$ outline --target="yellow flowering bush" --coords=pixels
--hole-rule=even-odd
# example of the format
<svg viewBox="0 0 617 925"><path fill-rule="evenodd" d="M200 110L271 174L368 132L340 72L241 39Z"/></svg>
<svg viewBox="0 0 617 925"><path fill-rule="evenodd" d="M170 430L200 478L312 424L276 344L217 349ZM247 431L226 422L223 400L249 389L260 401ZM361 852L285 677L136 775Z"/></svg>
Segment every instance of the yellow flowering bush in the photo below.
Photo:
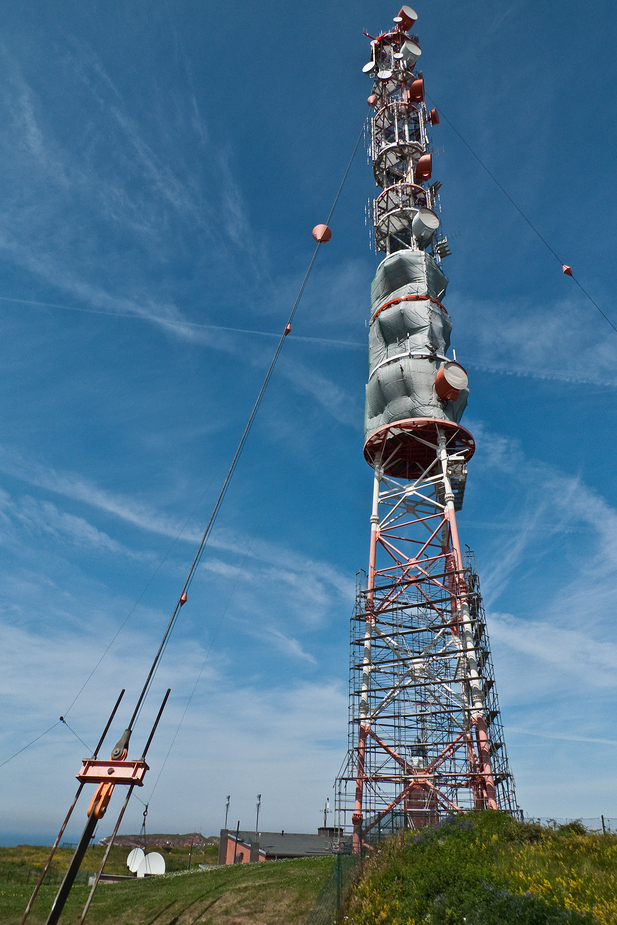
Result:
<svg viewBox="0 0 617 925"><path fill-rule="evenodd" d="M617 836L589 834L578 823L549 830L536 824L520 823L501 813L487 811L460 815L430 830L404 833L384 843L366 863L363 873L349 898L346 925L494 925L501 923L523 925L617 925Z"/></svg>

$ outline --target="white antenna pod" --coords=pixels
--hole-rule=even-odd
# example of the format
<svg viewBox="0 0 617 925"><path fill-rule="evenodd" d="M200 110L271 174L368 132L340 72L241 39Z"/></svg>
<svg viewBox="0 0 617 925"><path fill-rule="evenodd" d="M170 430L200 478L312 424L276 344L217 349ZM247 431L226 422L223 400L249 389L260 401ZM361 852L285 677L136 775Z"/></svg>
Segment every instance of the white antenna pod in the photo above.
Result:
<svg viewBox="0 0 617 925"><path fill-rule="evenodd" d="M161 875L165 873L166 866L163 856L157 852L151 852L143 857L137 871L137 877L142 878L148 875Z"/></svg>
<svg viewBox="0 0 617 925"><path fill-rule="evenodd" d="M136 873L142 860L146 855L141 847L136 847L129 853L126 864L128 868L132 873Z"/></svg>

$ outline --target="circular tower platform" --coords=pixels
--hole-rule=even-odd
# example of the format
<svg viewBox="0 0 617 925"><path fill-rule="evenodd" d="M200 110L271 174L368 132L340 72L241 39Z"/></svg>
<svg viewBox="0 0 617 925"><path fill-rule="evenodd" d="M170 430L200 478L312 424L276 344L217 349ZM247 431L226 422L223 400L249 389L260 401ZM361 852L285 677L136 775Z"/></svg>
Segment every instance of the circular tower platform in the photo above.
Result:
<svg viewBox="0 0 617 925"><path fill-rule="evenodd" d="M437 458L440 431L445 435L448 454L461 453L467 462L475 453L475 443L470 432L459 424L446 420L431 418L416 418L397 421L381 427L373 433L365 443L364 454L367 461L373 468L381 466L385 475L408 480L415 479L422 475Z"/></svg>

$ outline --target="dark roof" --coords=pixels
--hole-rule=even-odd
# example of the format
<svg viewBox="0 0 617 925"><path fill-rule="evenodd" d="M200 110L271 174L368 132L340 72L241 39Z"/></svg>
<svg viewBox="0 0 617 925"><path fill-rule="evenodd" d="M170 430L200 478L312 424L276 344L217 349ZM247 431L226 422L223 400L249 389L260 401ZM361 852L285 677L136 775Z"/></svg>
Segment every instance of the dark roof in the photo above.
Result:
<svg viewBox="0 0 617 925"><path fill-rule="evenodd" d="M146 836L141 835L117 835L114 840L114 845L125 847L145 847L158 846L187 847L213 843L218 844L219 838L212 836L207 838L198 832L183 834L150 834ZM111 835L99 840L99 845L108 845L111 839Z"/></svg>
<svg viewBox="0 0 617 925"><path fill-rule="evenodd" d="M328 855L336 851L341 839L315 834L259 832L258 840L260 851L265 852L267 856L285 857L316 856ZM239 842L249 845L255 841L255 831L239 831ZM229 839L235 839L236 831L229 831L228 835Z"/></svg>

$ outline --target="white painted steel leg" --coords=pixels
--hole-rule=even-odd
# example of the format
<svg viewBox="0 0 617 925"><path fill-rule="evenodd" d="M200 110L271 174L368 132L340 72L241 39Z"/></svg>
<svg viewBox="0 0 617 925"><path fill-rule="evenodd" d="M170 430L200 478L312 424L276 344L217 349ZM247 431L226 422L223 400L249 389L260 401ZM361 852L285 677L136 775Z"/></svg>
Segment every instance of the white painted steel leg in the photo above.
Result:
<svg viewBox="0 0 617 925"><path fill-rule="evenodd" d="M381 476L379 470L375 469L371 518L371 532L369 566L363 653L362 686L359 711L358 755L357 756L355 805L352 819L354 828L353 843L353 850L356 854L361 852L366 742L370 726L368 718L369 709L368 698L371 670L371 642L374 624L374 587L377 543L379 534L379 501Z"/></svg>
<svg viewBox="0 0 617 925"><path fill-rule="evenodd" d="M497 809L496 792L491 767L488 735L487 731L482 683L479 672L464 578L464 565L458 533L454 503L454 496L448 474L448 458L445 436L440 431L439 438L439 453L442 469L445 492L445 513L450 529L450 539L456 565L457 611L463 649L466 659L471 702L471 721L476 734L487 808Z"/></svg>

